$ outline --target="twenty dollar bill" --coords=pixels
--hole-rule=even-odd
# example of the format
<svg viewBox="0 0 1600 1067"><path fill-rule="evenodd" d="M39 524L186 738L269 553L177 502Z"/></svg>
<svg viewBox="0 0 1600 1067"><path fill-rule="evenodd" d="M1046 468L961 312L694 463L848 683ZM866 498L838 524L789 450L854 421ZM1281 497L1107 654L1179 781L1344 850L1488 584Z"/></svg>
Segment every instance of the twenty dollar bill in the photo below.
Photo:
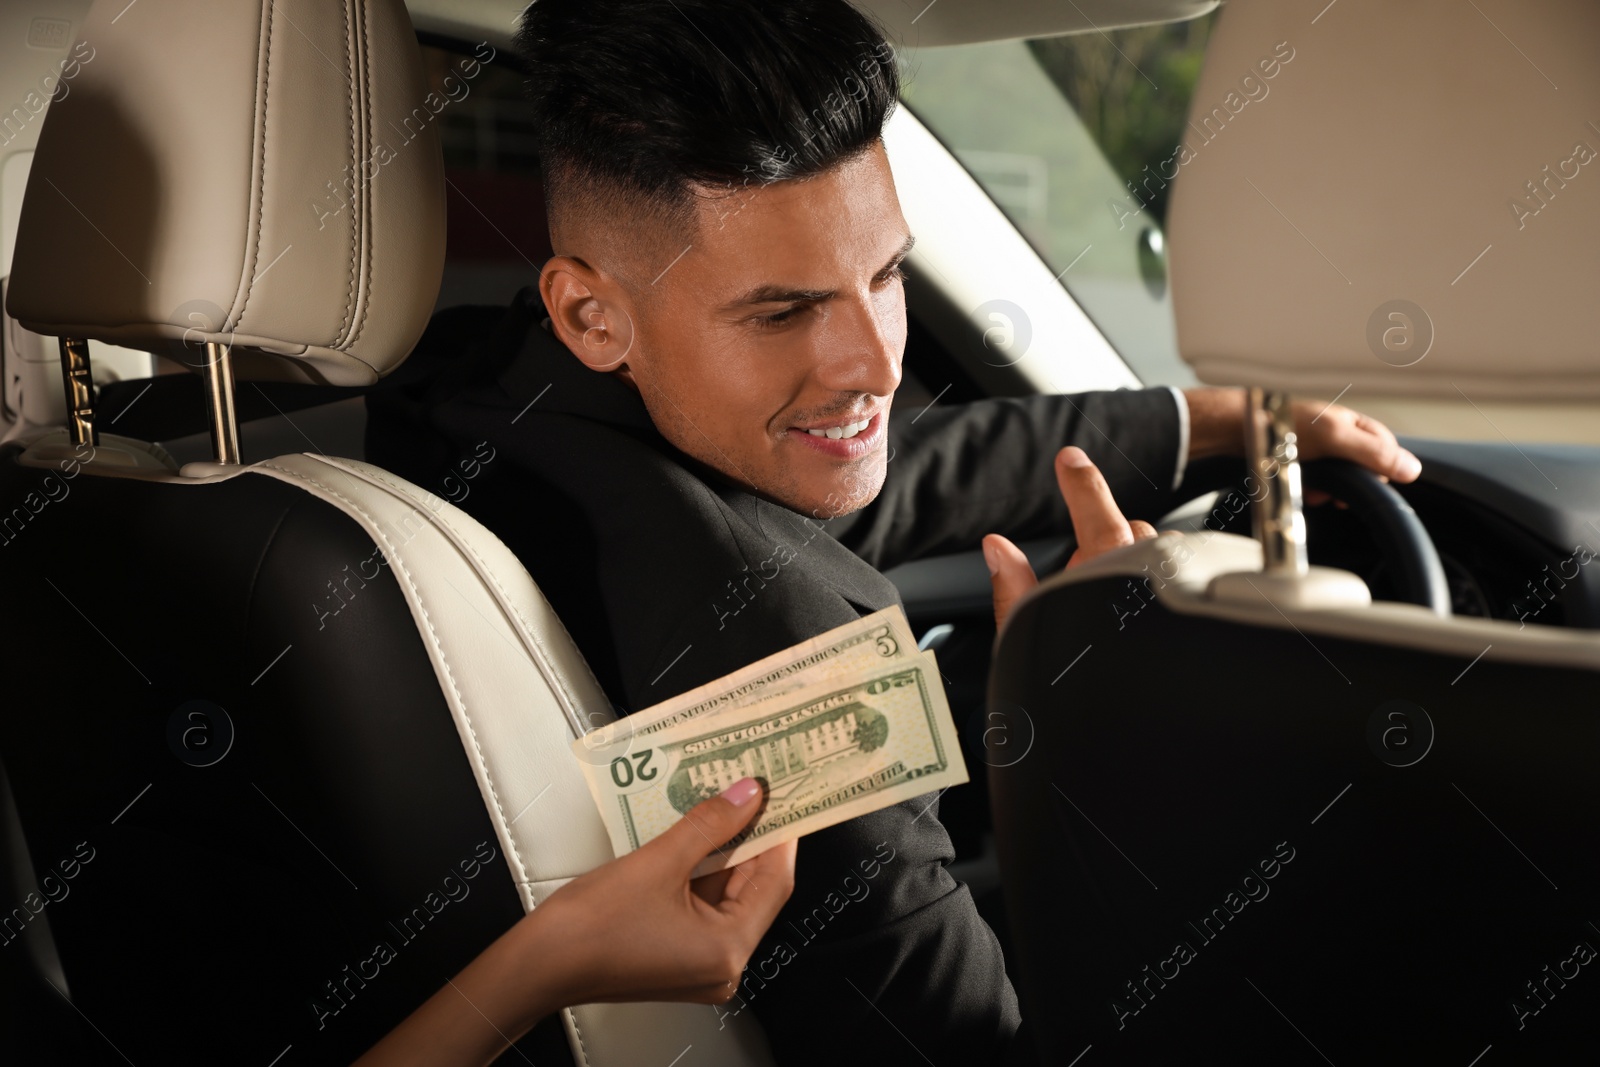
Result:
<svg viewBox="0 0 1600 1067"><path fill-rule="evenodd" d="M580 758L587 760L595 749L607 748L621 738L650 734L725 708L747 706L775 694L835 678L848 679L893 660L908 659L917 655L917 645L903 611L897 606L868 615L774 654L706 684L594 730L580 739Z"/></svg>
<svg viewBox="0 0 1600 1067"><path fill-rule="evenodd" d="M861 671L848 683L835 679L774 696L753 705L689 719L642 736L624 735L607 746L586 745L579 739L581 766L618 856L631 851L670 828L695 805L746 775L762 780L766 788L765 808L748 829L698 866L696 876L735 864L778 844L917 796L969 780L932 652L926 652Z"/></svg>

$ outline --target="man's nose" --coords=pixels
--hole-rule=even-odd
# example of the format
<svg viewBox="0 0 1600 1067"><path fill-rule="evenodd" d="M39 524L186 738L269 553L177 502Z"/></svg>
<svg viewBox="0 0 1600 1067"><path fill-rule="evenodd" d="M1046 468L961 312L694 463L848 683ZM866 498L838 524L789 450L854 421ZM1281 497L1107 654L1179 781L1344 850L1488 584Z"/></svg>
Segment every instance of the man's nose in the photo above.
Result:
<svg viewBox="0 0 1600 1067"><path fill-rule="evenodd" d="M831 391L885 396L892 395L900 383L905 333L903 312L881 307L874 301L864 305L852 304L835 317L836 334L826 341L818 376L821 384Z"/></svg>

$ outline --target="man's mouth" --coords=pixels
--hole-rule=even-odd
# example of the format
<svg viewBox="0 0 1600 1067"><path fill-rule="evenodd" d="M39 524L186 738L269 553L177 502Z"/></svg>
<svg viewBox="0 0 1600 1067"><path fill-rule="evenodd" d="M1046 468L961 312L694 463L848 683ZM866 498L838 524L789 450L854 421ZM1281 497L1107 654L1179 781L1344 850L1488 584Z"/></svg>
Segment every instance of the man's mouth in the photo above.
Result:
<svg viewBox="0 0 1600 1067"><path fill-rule="evenodd" d="M852 438L869 426L871 422L871 415L859 421L841 424L824 428L810 428L805 431L814 437L824 437L835 440Z"/></svg>
<svg viewBox="0 0 1600 1067"><path fill-rule="evenodd" d="M837 458L853 459L867 454L879 446L884 436L883 425L888 410L882 408L847 421L835 421L829 424L791 427L799 441L810 447Z"/></svg>

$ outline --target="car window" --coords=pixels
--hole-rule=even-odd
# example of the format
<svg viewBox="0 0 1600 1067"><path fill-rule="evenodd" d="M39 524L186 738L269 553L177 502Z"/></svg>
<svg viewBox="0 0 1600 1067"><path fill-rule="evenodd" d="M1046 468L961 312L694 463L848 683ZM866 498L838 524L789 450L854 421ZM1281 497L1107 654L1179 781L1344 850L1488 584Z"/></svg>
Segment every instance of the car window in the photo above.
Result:
<svg viewBox="0 0 1600 1067"><path fill-rule="evenodd" d="M1179 141L1210 21L1209 17L1191 23L1071 37L922 49L907 53L903 100L948 147L1030 243L1141 380L1147 384L1192 385L1194 377L1177 355L1161 225L1168 190L1149 176Z"/></svg>

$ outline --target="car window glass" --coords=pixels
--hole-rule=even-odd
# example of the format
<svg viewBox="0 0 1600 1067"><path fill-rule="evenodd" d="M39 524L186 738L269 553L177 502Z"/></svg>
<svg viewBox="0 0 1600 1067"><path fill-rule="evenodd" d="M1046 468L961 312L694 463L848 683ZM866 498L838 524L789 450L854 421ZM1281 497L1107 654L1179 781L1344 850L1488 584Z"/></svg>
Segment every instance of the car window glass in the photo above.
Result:
<svg viewBox="0 0 1600 1067"><path fill-rule="evenodd" d="M1161 225L1168 190L1149 176L1171 154L1181 134L1210 17L1189 23L1034 41L1013 41L916 50L907 54L904 101L957 157L1023 235L1145 384L1192 384L1195 379L1177 355Z"/></svg>

